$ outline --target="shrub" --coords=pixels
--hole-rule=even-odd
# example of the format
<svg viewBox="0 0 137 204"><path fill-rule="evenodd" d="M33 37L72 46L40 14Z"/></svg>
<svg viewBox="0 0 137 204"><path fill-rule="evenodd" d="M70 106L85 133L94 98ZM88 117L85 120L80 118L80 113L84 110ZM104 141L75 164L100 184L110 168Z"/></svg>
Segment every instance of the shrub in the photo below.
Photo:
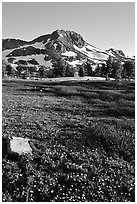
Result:
<svg viewBox="0 0 137 204"><path fill-rule="evenodd" d="M133 126L126 121L121 121L121 123L114 125L107 123L100 122L96 124L96 122L88 131L87 138L91 143L92 148L101 147L108 153L112 155L115 155L116 153L120 156L119 157L123 156L122 157L129 162L131 162L133 161L135 156L134 153L135 149L134 132L135 131ZM125 124L127 125L129 126L125 127ZM131 125L131 129L126 127L130 127Z"/></svg>
<svg viewBox="0 0 137 204"><path fill-rule="evenodd" d="M78 95L79 93L74 87L64 86L60 86L62 87L57 87L55 88L56 92L57 95L62 96L67 96Z"/></svg>

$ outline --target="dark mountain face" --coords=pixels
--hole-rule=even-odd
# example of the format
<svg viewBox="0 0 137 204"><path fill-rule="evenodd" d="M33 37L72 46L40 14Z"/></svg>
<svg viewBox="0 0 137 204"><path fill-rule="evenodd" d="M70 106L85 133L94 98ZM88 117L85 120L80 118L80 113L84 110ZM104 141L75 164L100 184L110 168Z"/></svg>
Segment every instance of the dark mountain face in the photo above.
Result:
<svg viewBox="0 0 137 204"><path fill-rule="evenodd" d="M7 55L7 57L16 56L23 56L31 55L35 54L33 55L40 54L46 54L46 51L43 49L36 48L32 46L29 46L25 48L21 48L13 50L12 52Z"/></svg>
<svg viewBox="0 0 137 204"><path fill-rule="evenodd" d="M55 30L57 31L54 31L51 35L51 39L52 41L59 40L61 41L68 46L68 44L72 45L74 44L78 46L79 48L83 47L85 42L82 37L82 36L73 31Z"/></svg>
<svg viewBox="0 0 137 204"><path fill-rule="evenodd" d="M35 40L30 41L29 44L32 44L38 42L43 42L43 43L47 42L47 39L50 38L50 34L46 34L48 35L44 35L34 39Z"/></svg>
<svg viewBox="0 0 137 204"><path fill-rule="evenodd" d="M7 60L8 62L11 58L12 59L12 63L16 63L22 60L29 62L32 60L36 60L40 66L41 65L47 66L47 64L51 66L52 66L52 61L54 61L60 59L67 61L65 62L75 67L87 61L92 65L96 65L100 63L105 63L109 56L116 58L122 61L126 60L126 58L124 54L121 50L110 49L106 51L100 49L87 43L80 34L78 34L73 31L57 30L50 34L49 34L38 37L31 41L25 41L17 39L5 39L2 41L3 59Z"/></svg>
<svg viewBox="0 0 137 204"><path fill-rule="evenodd" d="M19 48L17 47L22 46L29 43L27 42L22 40L16 39L3 39L2 42L2 50L10 49Z"/></svg>
<svg viewBox="0 0 137 204"><path fill-rule="evenodd" d="M67 33L69 37L69 39L70 37L72 41L77 47L82 48L85 44L85 42L81 35L80 35L75 32L71 31L67 31Z"/></svg>
<svg viewBox="0 0 137 204"><path fill-rule="evenodd" d="M20 47L18 46L29 45L33 44L37 42L46 43L49 38L50 40L50 42L60 41L66 45L67 46L74 44L78 46L79 48L83 47L85 42L82 37L82 36L73 31L70 31L59 30L55 31L51 34L44 35L34 39L35 40L29 41L25 41L17 39L3 39L2 42L2 46L3 50L8 49L12 49Z"/></svg>

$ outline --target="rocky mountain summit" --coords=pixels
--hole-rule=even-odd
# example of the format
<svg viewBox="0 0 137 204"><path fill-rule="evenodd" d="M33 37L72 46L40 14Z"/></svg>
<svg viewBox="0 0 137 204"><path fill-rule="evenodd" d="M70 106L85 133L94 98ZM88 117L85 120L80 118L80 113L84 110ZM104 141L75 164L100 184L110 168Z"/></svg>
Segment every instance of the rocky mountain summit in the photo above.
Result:
<svg viewBox="0 0 137 204"><path fill-rule="evenodd" d="M105 51L95 47L86 42L81 35L73 31L57 30L50 34L44 35L37 38L31 41L25 41L18 39L2 39L2 56L3 60L13 64L22 64L26 66L37 66L42 65L46 67L52 67L53 62L59 59L61 59L71 66L75 67L82 64L86 62L90 63L90 65L95 66L102 63L105 63L109 56L119 59L121 61L126 61L127 59L124 54L121 50L116 50L112 48Z"/></svg>

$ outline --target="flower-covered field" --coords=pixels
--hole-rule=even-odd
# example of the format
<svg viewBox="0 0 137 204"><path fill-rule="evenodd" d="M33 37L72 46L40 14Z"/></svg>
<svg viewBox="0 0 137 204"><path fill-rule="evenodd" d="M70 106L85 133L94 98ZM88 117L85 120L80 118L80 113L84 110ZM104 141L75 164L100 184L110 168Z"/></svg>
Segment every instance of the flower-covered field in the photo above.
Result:
<svg viewBox="0 0 137 204"><path fill-rule="evenodd" d="M38 81L34 82L20 81L5 81L3 83L3 96L2 100L3 110L3 118L2 122L3 138L12 136L28 138L32 139L31 145L33 152L33 156L25 155L14 157L3 153L3 173L2 180L3 202L33 202L76 201L105 202L112 201L117 202L130 201L135 202L135 86L134 82L104 82L72 82L46 83Z"/></svg>

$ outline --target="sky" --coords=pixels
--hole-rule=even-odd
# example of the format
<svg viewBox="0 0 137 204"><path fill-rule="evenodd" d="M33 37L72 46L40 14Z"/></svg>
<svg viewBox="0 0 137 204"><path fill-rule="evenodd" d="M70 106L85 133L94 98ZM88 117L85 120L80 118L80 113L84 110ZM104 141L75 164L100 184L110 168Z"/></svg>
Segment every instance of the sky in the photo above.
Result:
<svg viewBox="0 0 137 204"><path fill-rule="evenodd" d="M62 29L67 30L71 30L81 34L84 40L94 46L105 50L110 48L121 49L126 55L131 56L135 55L135 2L2 2L2 38L16 38L28 41L33 39L39 36L52 33L53 31Z"/></svg>

